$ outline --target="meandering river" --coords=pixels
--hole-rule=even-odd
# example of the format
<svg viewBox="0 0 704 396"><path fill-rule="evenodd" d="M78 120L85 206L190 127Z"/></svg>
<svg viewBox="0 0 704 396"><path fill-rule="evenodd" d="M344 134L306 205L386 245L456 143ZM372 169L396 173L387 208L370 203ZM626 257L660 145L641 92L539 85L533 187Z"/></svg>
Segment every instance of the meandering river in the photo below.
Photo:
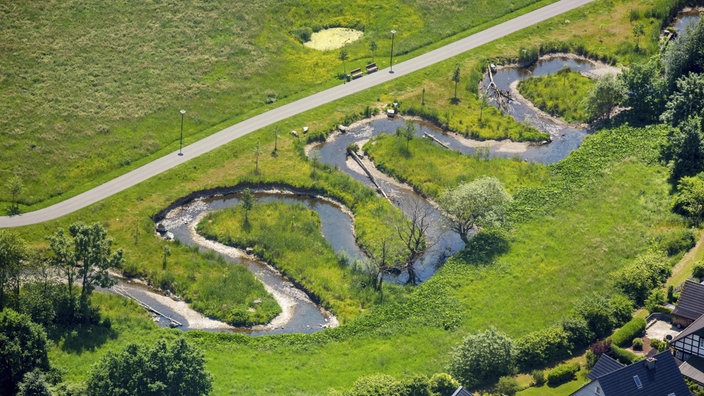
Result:
<svg viewBox="0 0 704 396"><path fill-rule="evenodd" d="M220 331L224 329L245 332L256 335L282 333L308 333L338 324L334 316L317 305L272 267L244 254L240 251L200 237L195 231L195 224L208 212L240 204L237 194L208 196L196 199L170 210L161 222L165 229L182 243L212 250L224 256L226 260L244 265L250 269L282 306L284 312L270 324L249 329L234 329L219 322L210 323L206 320L193 320L171 308L170 304L146 293L139 293L139 299L156 306L164 313L182 323L181 329L201 328ZM527 103L512 101L506 111L518 121L526 123L550 134L551 142L547 144L472 141L454 133L447 133L427 123L416 120L416 136L431 135L452 149L467 154L475 153L478 147L488 148L490 157L512 157L549 164L559 161L579 146L588 133L587 129L568 125L538 111ZM366 161L381 187L392 202L408 215L415 211L425 213L430 226L428 233L429 250L413 265L420 281L427 280L448 258L464 246L458 235L449 228L442 214L433 203L416 194L411 188L385 176L375 169L370 161ZM323 234L337 254L343 254L353 259L361 259L365 255L355 243L353 221L348 210L336 203L295 191L259 191L255 195L258 202L282 201L288 203L300 203L317 212L321 220ZM350 176L373 187L368 177L358 164L347 157L346 148L351 144L361 144L382 133L393 133L406 122L402 119L377 118L352 125L347 131L311 148L310 155L329 165L336 167ZM537 62L531 69L500 68L493 77L495 82L501 90L510 90L513 83L529 76L548 75L566 67L585 73L593 73L598 66L591 61L569 57L555 57ZM387 281L402 283L406 281L405 273L397 277L388 277Z"/></svg>

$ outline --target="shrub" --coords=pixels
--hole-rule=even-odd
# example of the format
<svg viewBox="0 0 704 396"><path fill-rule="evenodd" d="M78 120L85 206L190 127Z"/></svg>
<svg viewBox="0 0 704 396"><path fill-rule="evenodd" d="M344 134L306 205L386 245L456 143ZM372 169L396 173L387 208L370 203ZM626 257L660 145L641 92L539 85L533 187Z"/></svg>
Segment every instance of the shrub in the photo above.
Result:
<svg viewBox="0 0 704 396"><path fill-rule="evenodd" d="M574 351L580 348L588 346L590 342L592 342L594 338L594 333L590 330L587 322L583 318L576 317L572 318L568 318L564 319L560 322L560 326L564 329L568 337L567 339L570 344L570 349Z"/></svg>
<svg viewBox="0 0 704 396"><path fill-rule="evenodd" d="M623 268L615 273L615 286L638 305L643 304L647 297L650 291L664 281L669 275L671 270L666 258L656 254L646 254L640 256Z"/></svg>
<svg viewBox="0 0 704 396"><path fill-rule="evenodd" d="M636 337L643 335L646 325L646 320L641 317L636 317L616 331L611 335L612 344L618 346L623 347L628 345L628 343Z"/></svg>
<svg viewBox="0 0 704 396"><path fill-rule="evenodd" d="M495 388L496 392L501 395L509 396L513 396L521 389L515 378L510 376L505 376L500 378Z"/></svg>
<svg viewBox="0 0 704 396"><path fill-rule="evenodd" d="M694 233L688 229L676 229L663 236L659 242L660 248L669 256L673 256L683 252L685 252L694 247L696 240Z"/></svg>
<svg viewBox="0 0 704 396"><path fill-rule="evenodd" d="M575 374L579 371L580 367L576 362L572 364L563 364L556 367L551 370L547 373L547 384L551 386L556 386L572 380L575 378Z"/></svg>
<svg viewBox="0 0 704 396"><path fill-rule="evenodd" d="M532 47L527 49L523 48L519 49L518 60L518 64L522 67L526 67L532 65L537 62L540 55L539 49L535 47Z"/></svg>
<svg viewBox="0 0 704 396"><path fill-rule="evenodd" d="M527 372L532 369L537 367L541 367L551 362L561 360L570 356L570 346L567 332L560 327L553 327L544 330L531 333L516 340L515 347L515 361L519 369L523 372Z"/></svg>
<svg viewBox="0 0 704 396"><path fill-rule="evenodd" d="M700 261L698 262L697 262L693 268L692 275L694 277L698 279L700 279L704 278L704 262Z"/></svg>
<svg viewBox="0 0 704 396"><path fill-rule="evenodd" d="M429 386L429 382L427 377L421 375L417 375L406 379L402 380L399 385L399 394L405 396L433 396L433 395Z"/></svg>
<svg viewBox="0 0 704 396"><path fill-rule="evenodd" d="M627 350L617 346L611 345L611 351L612 357L617 360L624 365L628 365L642 359L639 356Z"/></svg>
<svg viewBox="0 0 704 396"><path fill-rule="evenodd" d="M544 385L546 380L545 377L545 372L542 370L533 370L531 373L531 378L532 376L534 386L538 387Z"/></svg>
<svg viewBox="0 0 704 396"><path fill-rule="evenodd" d="M396 395L400 393L401 387L400 383L393 377L385 374L375 374L362 377L356 380L351 389L344 394L348 396Z"/></svg>
<svg viewBox="0 0 704 396"><path fill-rule="evenodd" d="M300 43L304 43L310 41L313 31L311 28L307 27L302 27L300 28L294 29L291 33Z"/></svg>
<svg viewBox="0 0 704 396"><path fill-rule="evenodd" d="M642 350L643 348L644 343L642 338L636 337L638 338L634 338L632 342L632 346L634 350Z"/></svg>
<svg viewBox="0 0 704 396"><path fill-rule="evenodd" d="M668 346L668 343L664 341L657 339L650 339L650 346L660 352L667 350Z"/></svg>
<svg viewBox="0 0 704 396"><path fill-rule="evenodd" d="M446 373L436 373L430 378L429 382L430 390L435 394L441 396L451 396L460 385L458 381L456 380L450 375Z"/></svg>
<svg viewBox="0 0 704 396"><path fill-rule="evenodd" d="M512 368L512 341L508 336L493 329L481 333L469 335L453 350L450 363L449 372L465 386L469 388L474 388L492 383L502 376L510 373Z"/></svg>

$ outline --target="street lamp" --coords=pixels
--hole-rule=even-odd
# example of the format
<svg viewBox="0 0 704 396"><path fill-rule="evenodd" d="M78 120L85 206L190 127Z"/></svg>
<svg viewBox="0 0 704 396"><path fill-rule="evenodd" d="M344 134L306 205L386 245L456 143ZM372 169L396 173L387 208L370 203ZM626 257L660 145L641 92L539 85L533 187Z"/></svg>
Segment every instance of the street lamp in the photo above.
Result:
<svg viewBox="0 0 704 396"><path fill-rule="evenodd" d="M391 30L390 32L392 36L391 50L390 57L390 73L394 73L393 70L393 64L394 44L394 39L396 32L396 30Z"/></svg>
<svg viewBox="0 0 704 396"><path fill-rule="evenodd" d="M180 147L178 155L181 156L183 155L182 151L183 141L183 130L184 116L186 112L184 109L180 110L181 118L180 138Z"/></svg>

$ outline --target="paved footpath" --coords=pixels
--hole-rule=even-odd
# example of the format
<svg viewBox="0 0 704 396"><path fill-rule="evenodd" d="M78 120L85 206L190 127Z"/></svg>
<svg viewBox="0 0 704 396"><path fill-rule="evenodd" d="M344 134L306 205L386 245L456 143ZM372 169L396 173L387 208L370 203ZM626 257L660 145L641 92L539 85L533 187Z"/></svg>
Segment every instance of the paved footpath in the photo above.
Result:
<svg viewBox="0 0 704 396"><path fill-rule="evenodd" d="M229 127L183 148L183 157L176 151L94 188L59 203L36 211L10 217L0 216L0 228L25 226L55 219L74 212L131 187L137 184L240 137L306 111L389 81L437 63L558 15L592 2L594 0L562 0L505 22L422 55L394 65L392 74L387 68L348 83L337 86L266 112Z"/></svg>

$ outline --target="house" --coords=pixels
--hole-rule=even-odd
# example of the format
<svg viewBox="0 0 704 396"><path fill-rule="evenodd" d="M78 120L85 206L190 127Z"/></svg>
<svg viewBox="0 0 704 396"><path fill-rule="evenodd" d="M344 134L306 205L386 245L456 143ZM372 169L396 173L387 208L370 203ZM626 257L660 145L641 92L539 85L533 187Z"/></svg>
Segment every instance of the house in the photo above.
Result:
<svg viewBox="0 0 704 396"><path fill-rule="evenodd" d="M472 396L472 393L461 386L451 395L454 396Z"/></svg>
<svg viewBox="0 0 704 396"><path fill-rule="evenodd" d="M704 313L704 285L690 280L686 280L679 298L678 303L672 314L672 323L683 327L687 327Z"/></svg>
<svg viewBox="0 0 704 396"><path fill-rule="evenodd" d="M675 337L671 340L670 344L674 349L674 354L676 358L682 362L679 367L682 374L701 385L704 385L704 315L702 315Z"/></svg>
<svg viewBox="0 0 704 396"><path fill-rule="evenodd" d="M628 366L624 366L607 356L603 354L588 377L592 380L571 395L573 396L690 396L691 394L679 370L675 359L669 351L664 351L650 358L636 362Z"/></svg>

